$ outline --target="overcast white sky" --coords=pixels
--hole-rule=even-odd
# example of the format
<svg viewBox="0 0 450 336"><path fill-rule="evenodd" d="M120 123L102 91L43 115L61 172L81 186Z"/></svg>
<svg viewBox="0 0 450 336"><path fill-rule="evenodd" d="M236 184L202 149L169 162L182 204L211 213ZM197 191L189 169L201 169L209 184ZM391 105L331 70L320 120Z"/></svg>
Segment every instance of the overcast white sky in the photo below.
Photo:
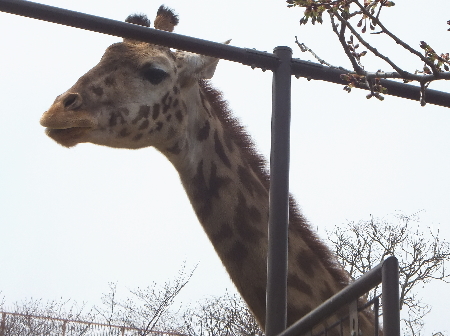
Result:
<svg viewBox="0 0 450 336"><path fill-rule="evenodd" d="M79 302L98 303L109 282L117 281L121 290L163 281L175 275L184 259L190 267L200 264L182 297L185 302L192 302L212 294L220 294L234 288L196 219L175 172L167 160L153 149L119 150L85 144L67 150L45 136L38 120L57 95L65 91L83 74L98 62L106 47L119 38L0 13L0 111L2 126L0 137L0 288L8 304L30 297L48 299L72 299ZM450 241L450 109L428 105L422 109L418 103L388 96L384 102L365 99L365 92L355 90L349 96L338 85L293 79L291 188L307 217L321 233L345 222L387 216L398 211L408 215L421 210L421 226L440 230L441 237ZM350 67L328 25L299 27L300 9L287 9L283 1L231 0L227 1L167 0L165 4L175 9L181 17L177 33L220 42L232 38L232 45L268 51L281 44L294 48L294 57L310 59L294 46L295 35L330 63ZM213 80L267 158L270 148L271 73L251 69L236 63L221 61ZM446 32L450 3L446 1L399 0L396 7L386 11L387 25L415 48L424 39L440 52L448 52L450 32ZM115 1L85 0L45 0L46 4L119 20L134 12L144 12L153 18L160 3L141 0ZM434 306L426 331L450 329L448 319L449 285L434 285L423 290L424 301ZM394 44L380 44L379 48L390 51L392 59L405 63L410 71L422 67L420 63L397 50ZM449 83L439 83L431 87L450 92Z"/></svg>

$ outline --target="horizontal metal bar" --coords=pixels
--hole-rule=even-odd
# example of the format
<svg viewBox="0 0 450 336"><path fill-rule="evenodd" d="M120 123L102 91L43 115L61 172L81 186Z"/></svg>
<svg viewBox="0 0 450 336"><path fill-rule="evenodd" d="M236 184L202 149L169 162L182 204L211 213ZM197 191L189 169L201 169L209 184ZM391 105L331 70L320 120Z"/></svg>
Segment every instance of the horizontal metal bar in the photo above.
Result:
<svg viewBox="0 0 450 336"><path fill-rule="evenodd" d="M0 0L0 11L65 25L110 35L133 39L197 53L229 60L242 63L246 65L272 70L276 68L279 62L277 57L273 54L249 49L241 48L191 37L114 20L55 7L22 0Z"/></svg>
<svg viewBox="0 0 450 336"><path fill-rule="evenodd" d="M358 307L358 312L360 312L366 309L372 305L374 305L375 318L375 329L377 324L379 315L378 313L378 309L375 308L375 306L379 301L379 297L381 296L378 296L367 302L362 306ZM349 314L348 314L343 317L342 317L331 325L327 325L324 330L321 331L317 334L312 335L314 336L320 336L325 334L326 335L329 330L331 330L341 324L348 319L349 319ZM378 332L374 332L374 336L378 336Z"/></svg>
<svg viewBox="0 0 450 336"><path fill-rule="evenodd" d="M343 85L347 85L348 83L341 79L341 75L348 73L342 70L307 61L296 59L294 59L292 67L293 71L292 74L298 77L304 77L308 79L322 80ZM418 101L420 100L420 87L390 80L381 79L379 83L388 90L387 94L390 95L413 100ZM425 93L427 103L446 107L450 107L450 93L430 89L426 89ZM366 88L359 88L362 89L369 90Z"/></svg>
<svg viewBox="0 0 450 336"><path fill-rule="evenodd" d="M382 272L383 264L394 257L389 257L384 261L336 294L295 323L277 336L296 336L304 334L320 323L325 318L331 315L343 306L348 304L356 298L360 297L374 287L381 283L382 279Z"/></svg>
<svg viewBox="0 0 450 336"><path fill-rule="evenodd" d="M131 24L50 6L22 0L0 0L0 11L79 28L121 37L134 39L188 51L238 62L250 66L271 70L275 70L280 62L275 54L245 48L241 48L177 34ZM324 66L316 63L294 59L292 66L292 74L297 76L337 83L343 85L348 84L339 77L345 72L341 70ZM420 97L420 91L419 87L389 80L381 80L381 84L389 90L387 94L418 101ZM426 89L426 102L450 108L450 93Z"/></svg>

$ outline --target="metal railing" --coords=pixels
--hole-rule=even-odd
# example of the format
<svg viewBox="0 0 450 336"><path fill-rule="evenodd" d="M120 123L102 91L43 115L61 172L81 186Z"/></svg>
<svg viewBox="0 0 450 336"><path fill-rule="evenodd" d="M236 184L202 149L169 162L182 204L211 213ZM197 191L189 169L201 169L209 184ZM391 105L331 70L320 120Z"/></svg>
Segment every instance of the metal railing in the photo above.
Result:
<svg viewBox="0 0 450 336"><path fill-rule="evenodd" d="M358 280L286 330L286 301L288 202L290 103L290 85L292 75L337 83L343 85L348 84L341 79L342 70L327 67L314 63L291 58L291 49L287 47L277 47L273 54L244 48L240 48L131 24L22 0L0 0L0 10L6 12L116 36L133 39L238 62L250 66L274 71L273 88L272 136L270 172L271 185L270 192L270 209L269 232L266 332L267 336L282 335L292 335L299 330L305 330L305 326L315 322L320 312L335 309L336 302L347 301L351 295L363 295L359 290L362 279ZM420 100L420 87L387 80L381 80L383 86L387 88L390 95L416 100ZM450 107L450 94L434 90L426 89L427 103ZM362 277L371 283L375 278L383 282L383 287L391 288L384 283L395 275L384 274L384 268L381 266ZM398 304L394 304L389 312L390 316L398 317ZM396 327L384 335L398 336L399 332ZM382 265L392 263L386 260Z"/></svg>
<svg viewBox="0 0 450 336"><path fill-rule="evenodd" d="M133 327L101 323L93 321L85 321L60 318L47 317L20 313L0 312L0 336L21 336L25 335L34 336L44 335L73 336L155 336L189 336L181 333L149 330Z"/></svg>
<svg viewBox="0 0 450 336"><path fill-rule="evenodd" d="M355 325L355 322L351 320L357 318L357 314L353 313L357 309L357 305L351 305L351 303L356 303L358 298L362 296L373 288L381 283L382 287L383 336L400 336L399 295L399 281L398 262L397 258L391 256L374 268L359 278L354 282L333 296L281 333L278 336L288 336L301 335L305 334L327 317L331 315L344 306L350 305L350 325Z"/></svg>

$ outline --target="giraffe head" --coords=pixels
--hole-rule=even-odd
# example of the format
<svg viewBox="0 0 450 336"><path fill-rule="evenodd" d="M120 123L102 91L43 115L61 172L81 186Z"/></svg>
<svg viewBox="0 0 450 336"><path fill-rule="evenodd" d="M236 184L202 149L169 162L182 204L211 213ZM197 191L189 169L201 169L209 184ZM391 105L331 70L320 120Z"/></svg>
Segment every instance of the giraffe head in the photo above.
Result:
<svg viewBox="0 0 450 336"><path fill-rule="evenodd" d="M187 113L190 96L189 91L193 89L200 79L210 79L213 75L219 59L181 51L173 51L168 48L128 39L109 46L98 65L81 77L69 90L57 97L53 104L43 115L40 121L41 125L46 127L46 134L63 146L70 147L86 142L118 148L132 148L170 146L187 126L189 117ZM155 28L172 32L179 19L171 11L161 5L155 23ZM145 16L134 15L127 18L126 22L147 26L151 25Z"/></svg>

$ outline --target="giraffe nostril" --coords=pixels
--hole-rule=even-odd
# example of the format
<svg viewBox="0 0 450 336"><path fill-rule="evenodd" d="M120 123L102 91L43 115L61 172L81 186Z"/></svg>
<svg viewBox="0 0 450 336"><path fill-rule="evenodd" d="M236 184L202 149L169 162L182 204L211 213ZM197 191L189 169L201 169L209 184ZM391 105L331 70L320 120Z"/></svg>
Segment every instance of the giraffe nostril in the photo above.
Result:
<svg viewBox="0 0 450 336"><path fill-rule="evenodd" d="M63 104L64 108L68 110L72 110L77 108L81 105L82 101L81 97L79 94L75 93L69 93L63 100Z"/></svg>

